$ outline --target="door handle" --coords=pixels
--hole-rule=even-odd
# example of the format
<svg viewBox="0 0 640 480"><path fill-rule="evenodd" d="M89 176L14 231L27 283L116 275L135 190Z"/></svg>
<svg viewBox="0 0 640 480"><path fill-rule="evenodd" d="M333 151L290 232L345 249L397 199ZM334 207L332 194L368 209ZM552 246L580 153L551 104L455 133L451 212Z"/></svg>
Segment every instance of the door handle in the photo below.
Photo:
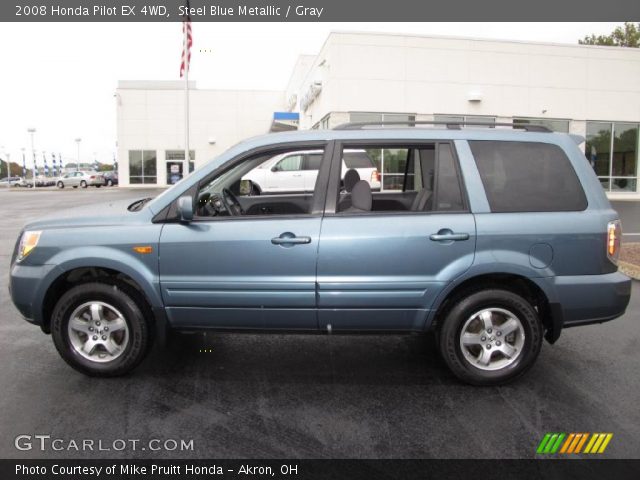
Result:
<svg viewBox="0 0 640 480"><path fill-rule="evenodd" d="M272 238L271 241L272 244L277 245L291 246L299 244L307 244L311 243L311 237L306 236L302 236L298 237L294 234L290 232L284 232L278 237Z"/></svg>
<svg viewBox="0 0 640 480"><path fill-rule="evenodd" d="M444 229L435 234L431 234L429 238L433 241L461 241L468 240L471 236L467 233L455 233L448 229Z"/></svg>

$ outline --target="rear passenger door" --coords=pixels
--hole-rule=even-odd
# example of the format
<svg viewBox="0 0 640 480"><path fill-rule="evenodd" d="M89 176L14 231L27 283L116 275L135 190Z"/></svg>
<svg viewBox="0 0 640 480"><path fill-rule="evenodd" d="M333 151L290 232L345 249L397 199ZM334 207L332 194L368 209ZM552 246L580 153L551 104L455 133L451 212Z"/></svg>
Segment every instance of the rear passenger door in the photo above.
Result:
<svg viewBox="0 0 640 480"><path fill-rule="evenodd" d="M333 160L325 215L322 226L317 269L319 327L323 329L343 330L356 329L389 330L422 330L434 299L444 286L466 271L472 265L475 248L475 221L469 210L464 188L452 141L413 143L353 143L338 145ZM405 172L401 188L372 193L372 207L370 211L353 211L349 206L352 202L339 195L342 152L347 149L365 149L372 158L394 159Z"/></svg>

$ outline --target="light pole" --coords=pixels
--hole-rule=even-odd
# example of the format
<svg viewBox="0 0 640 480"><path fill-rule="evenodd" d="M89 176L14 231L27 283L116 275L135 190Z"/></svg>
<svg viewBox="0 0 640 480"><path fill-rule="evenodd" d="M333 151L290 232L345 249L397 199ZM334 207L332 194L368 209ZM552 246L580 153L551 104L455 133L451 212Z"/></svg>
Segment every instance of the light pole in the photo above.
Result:
<svg viewBox="0 0 640 480"><path fill-rule="evenodd" d="M26 182L26 169L25 150L26 150L23 146L21 149L23 162L22 175L25 187L27 185Z"/></svg>
<svg viewBox="0 0 640 480"><path fill-rule="evenodd" d="M36 188L36 157L34 145L34 136L37 130L33 127L31 127L27 129L27 131L30 135L33 160L34 165L33 166L33 187Z"/></svg>
<svg viewBox="0 0 640 480"><path fill-rule="evenodd" d="M76 170L79 171L80 155L80 146L81 138L76 138L75 141L77 144L77 163Z"/></svg>
<svg viewBox="0 0 640 480"><path fill-rule="evenodd" d="M6 178L7 182L7 187L10 187L10 183L9 176L10 178L9 160L8 155L5 150L5 146L0 146L0 153L1 151L3 157L5 157L4 160L0 159L0 177L1 175L2 168L2 164L3 160L7 165L7 174Z"/></svg>

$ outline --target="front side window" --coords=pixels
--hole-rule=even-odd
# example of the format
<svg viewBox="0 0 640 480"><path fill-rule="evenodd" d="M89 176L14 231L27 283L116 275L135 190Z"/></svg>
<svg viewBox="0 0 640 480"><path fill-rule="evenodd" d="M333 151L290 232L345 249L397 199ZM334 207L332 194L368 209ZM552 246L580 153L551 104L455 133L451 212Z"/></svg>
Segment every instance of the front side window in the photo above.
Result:
<svg viewBox="0 0 640 480"><path fill-rule="evenodd" d="M486 141L470 141L469 143L482 180L489 204L493 212L538 212L561 211L582 211L588 206L584 191L570 161L562 149L555 145L532 142Z"/></svg>
<svg viewBox="0 0 640 480"><path fill-rule="evenodd" d="M298 148L288 152L272 152L257 154L206 180L199 185L196 200L196 216L205 219L252 216L279 215L302 215L311 213L314 200L314 191L324 153L324 149L318 148L308 151ZM317 169L306 172L302 169L303 165L309 165L309 162L317 163Z"/></svg>

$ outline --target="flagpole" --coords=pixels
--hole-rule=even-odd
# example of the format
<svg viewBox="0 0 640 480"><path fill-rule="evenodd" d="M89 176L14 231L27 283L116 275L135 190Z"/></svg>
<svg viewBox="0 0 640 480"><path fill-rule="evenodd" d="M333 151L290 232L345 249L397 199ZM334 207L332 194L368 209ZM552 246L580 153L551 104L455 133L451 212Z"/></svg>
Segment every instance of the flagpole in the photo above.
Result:
<svg viewBox="0 0 640 480"><path fill-rule="evenodd" d="M185 61L184 80L185 106L185 150L183 166L183 173L182 178L186 177L189 170L189 163L190 159L189 150L189 142L190 138L189 131L189 80L190 58L188 42L188 30L185 25L183 26L184 32L184 56L185 54L184 63Z"/></svg>

